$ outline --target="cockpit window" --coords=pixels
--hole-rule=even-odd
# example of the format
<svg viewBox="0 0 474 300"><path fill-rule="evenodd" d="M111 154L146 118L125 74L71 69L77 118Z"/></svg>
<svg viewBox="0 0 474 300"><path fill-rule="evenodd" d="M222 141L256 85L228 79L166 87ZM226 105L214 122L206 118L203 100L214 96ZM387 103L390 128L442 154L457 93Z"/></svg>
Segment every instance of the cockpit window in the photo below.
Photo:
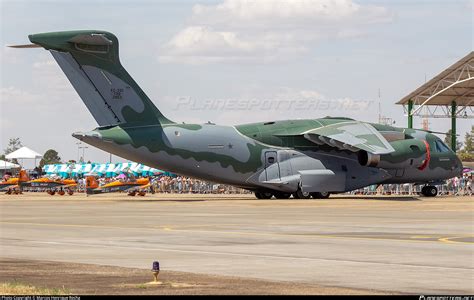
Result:
<svg viewBox="0 0 474 300"><path fill-rule="evenodd" d="M440 140L436 140L436 142L435 143L437 152L446 153L451 151L449 147Z"/></svg>

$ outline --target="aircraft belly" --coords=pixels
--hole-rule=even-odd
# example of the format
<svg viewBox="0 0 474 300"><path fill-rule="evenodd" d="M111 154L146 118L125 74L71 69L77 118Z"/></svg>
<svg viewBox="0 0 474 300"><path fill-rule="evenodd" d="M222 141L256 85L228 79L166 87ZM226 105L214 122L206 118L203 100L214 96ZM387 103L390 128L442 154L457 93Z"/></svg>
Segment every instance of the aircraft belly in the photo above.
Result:
<svg viewBox="0 0 474 300"><path fill-rule="evenodd" d="M301 178L301 190L304 192L341 192L345 191L346 185L346 177L345 173L338 172L338 173L331 170L325 169L319 170L307 170L299 171Z"/></svg>

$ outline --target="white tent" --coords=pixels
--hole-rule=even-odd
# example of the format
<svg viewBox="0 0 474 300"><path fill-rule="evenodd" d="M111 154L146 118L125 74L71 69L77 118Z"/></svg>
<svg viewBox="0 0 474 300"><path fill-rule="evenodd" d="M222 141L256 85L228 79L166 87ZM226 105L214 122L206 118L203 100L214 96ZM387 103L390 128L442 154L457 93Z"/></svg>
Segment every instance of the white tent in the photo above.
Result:
<svg viewBox="0 0 474 300"><path fill-rule="evenodd" d="M42 158L42 155L32 150L27 147L23 147L5 156L5 158L10 159L33 159Z"/></svg>
<svg viewBox="0 0 474 300"><path fill-rule="evenodd" d="M23 159L34 159L34 165L36 168L36 159L41 158L43 156L27 147L23 147L5 156L6 159L22 159L22 166L23 164Z"/></svg>
<svg viewBox="0 0 474 300"><path fill-rule="evenodd" d="M0 160L0 170L6 170L20 168L20 165L9 162L2 160Z"/></svg>

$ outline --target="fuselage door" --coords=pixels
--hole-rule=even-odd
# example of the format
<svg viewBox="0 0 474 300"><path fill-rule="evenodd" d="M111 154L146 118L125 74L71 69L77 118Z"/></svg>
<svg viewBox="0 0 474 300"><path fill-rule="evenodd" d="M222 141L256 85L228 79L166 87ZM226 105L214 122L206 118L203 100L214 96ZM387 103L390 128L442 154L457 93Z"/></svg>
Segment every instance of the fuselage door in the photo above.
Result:
<svg viewBox="0 0 474 300"><path fill-rule="evenodd" d="M276 179L280 179L280 173L278 160L276 151L269 151L265 152L265 167L266 179L267 181Z"/></svg>
<svg viewBox="0 0 474 300"><path fill-rule="evenodd" d="M290 157L290 153L286 150L279 150L278 153L278 161L280 174L280 178L282 178L293 175L292 170Z"/></svg>

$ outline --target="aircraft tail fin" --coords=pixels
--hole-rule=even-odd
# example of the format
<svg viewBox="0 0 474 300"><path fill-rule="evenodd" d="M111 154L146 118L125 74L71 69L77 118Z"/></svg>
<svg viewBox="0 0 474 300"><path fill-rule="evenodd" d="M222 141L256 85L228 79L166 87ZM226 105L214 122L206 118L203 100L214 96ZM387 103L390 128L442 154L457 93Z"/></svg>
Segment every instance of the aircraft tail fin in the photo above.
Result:
<svg viewBox="0 0 474 300"><path fill-rule="evenodd" d="M119 45L117 37L109 32L94 30L51 32L29 35L30 42L49 50L99 125L102 126L117 125L125 123L156 124L171 123L158 109L133 79L121 64L119 57Z"/></svg>
<svg viewBox="0 0 474 300"><path fill-rule="evenodd" d="M86 194L89 195L95 194L94 191L95 189L99 187L99 184L97 180L94 176L86 176L86 187L85 185Z"/></svg>
<svg viewBox="0 0 474 300"><path fill-rule="evenodd" d="M87 176L86 179L86 190L88 193L89 195L89 190L93 191L92 190L99 187L99 186L98 182L94 176Z"/></svg>
<svg viewBox="0 0 474 300"><path fill-rule="evenodd" d="M22 169L21 171L20 169L19 178L18 180L19 184L20 184L24 182L26 182L30 180L28 173L27 174L26 170Z"/></svg>

